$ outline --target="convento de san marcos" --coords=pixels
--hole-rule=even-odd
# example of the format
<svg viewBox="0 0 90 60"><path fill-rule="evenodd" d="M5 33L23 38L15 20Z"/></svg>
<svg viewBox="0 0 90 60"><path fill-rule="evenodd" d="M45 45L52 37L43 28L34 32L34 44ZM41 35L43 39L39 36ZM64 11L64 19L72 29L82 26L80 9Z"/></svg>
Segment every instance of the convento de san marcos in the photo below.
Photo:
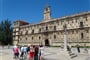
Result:
<svg viewBox="0 0 90 60"><path fill-rule="evenodd" d="M63 44L64 40L64 27L66 24L66 34L67 42L70 43L72 44L70 45L74 45L78 44L83 45L85 44L90 46L90 11L80 13L69 16L66 16L61 18L57 18L53 19L51 16L51 11L50 6L46 6L48 7L45 7L43 15L44 15L43 21L39 23L35 24L30 24L27 22L23 20L18 20L14 22L13 27L13 40L14 42L12 43L22 45L22 44L25 45L31 44L35 45L39 45L42 44L46 46L61 46L59 45Z"/></svg>

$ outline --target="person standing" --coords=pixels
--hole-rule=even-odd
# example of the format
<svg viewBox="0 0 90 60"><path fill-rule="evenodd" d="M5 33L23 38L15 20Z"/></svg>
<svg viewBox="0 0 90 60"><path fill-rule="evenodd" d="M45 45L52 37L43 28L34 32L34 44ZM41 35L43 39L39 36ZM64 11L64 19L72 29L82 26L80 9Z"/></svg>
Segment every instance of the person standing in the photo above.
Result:
<svg viewBox="0 0 90 60"><path fill-rule="evenodd" d="M13 49L14 53L14 56L15 58L19 58L19 50L16 44Z"/></svg>
<svg viewBox="0 0 90 60"><path fill-rule="evenodd" d="M44 49L43 45L41 45L39 50L39 54L40 56L39 55L40 60L44 60Z"/></svg>
<svg viewBox="0 0 90 60"><path fill-rule="evenodd" d="M70 43L67 45L67 51L68 49L69 53L72 53L71 48L72 47Z"/></svg>
<svg viewBox="0 0 90 60"><path fill-rule="evenodd" d="M34 60L38 60L38 54L39 50L38 46L35 46L35 47L34 51L35 49Z"/></svg>
<svg viewBox="0 0 90 60"><path fill-rule="evenodd" d="M78 43L77 45L77 50L79 54L80 52L80 47Z"/></svg>
<svg viewBox="0 0 90 60"><path fill-rule="evenodd" d="M27 54L30 50L30 44L28 44L27 49Z"/></svg>
<svg viewBox="0 0 90 60"><path fill-rule="evenodd" d="M32 45L30 47L30 60L34 60L34 49Z"/></svg>
<svg viewBox="0 0 90 60"><path fill-rule="evenodd" d="M24 51L24 47L22 45L20 51L21 52L20 57L22 59L23 59Z"/></svg>
<svg viewBox="0 0 90 60"><path fill-rule="evenodd" d="M8 43L8 48L9 50L10 46Z"/></svg>
<svg viewBox="0 0 90 60"><path fill-rule="evenodd" d="M15 59L16 57L16 52L15 51L17 47L16 44L13 48L14 56Z"/></svg>
<svg viewBox="0 0 90 60"><path fill-rule="evenodd" d="M19 58L19 48L17 46L16 51L16 57Z"/></svg>
<svg viewBox="0 0 90 60"><path fill-rule="evenodd" d="M24 46L24 59L27 59L27 53L28 55L27 50L27 46Z"/></svg>

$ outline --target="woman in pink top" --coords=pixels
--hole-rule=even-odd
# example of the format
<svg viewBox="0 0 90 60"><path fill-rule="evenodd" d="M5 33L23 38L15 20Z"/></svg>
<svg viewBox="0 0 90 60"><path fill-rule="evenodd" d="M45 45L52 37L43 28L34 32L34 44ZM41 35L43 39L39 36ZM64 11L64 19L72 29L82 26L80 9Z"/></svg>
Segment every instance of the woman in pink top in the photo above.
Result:
<svg viewBox="0 0 90 60"><path fill-rule="evenodd" d="M19 56L19 50L17 46L15 46L13 50L15 55L15 58L18 58Z"/></svg>

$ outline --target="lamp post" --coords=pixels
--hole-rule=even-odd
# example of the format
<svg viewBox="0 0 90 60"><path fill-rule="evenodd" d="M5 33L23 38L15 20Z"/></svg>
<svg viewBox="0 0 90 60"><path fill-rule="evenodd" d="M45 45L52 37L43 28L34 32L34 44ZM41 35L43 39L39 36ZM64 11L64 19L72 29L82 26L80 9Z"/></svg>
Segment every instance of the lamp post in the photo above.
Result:
<svg viewBox="0 0 90 60"><path fill-rule="evenodd" d="M61 55L65 57L65 58L62 59L65 60L72 60L67 50L67 28L66 23L63 27L64 33L64 50L59 53L60 55L61 57Z"/></svg>
<svg viewBox="0 0 90 60"><path fill-rule="evenodd" d="M84 46L84 52L87 53L88 53L87 45L85 44L89 41L85 41ZM88 37L85 39L88 40Z"/></svg>
<svg viewBox="0 0 90 60"><path fill-rule="evenodd" d="M63 27L64 31L64 50L67 51L67 36L66 38L67 32L67 28L66 23Z"/></svg>

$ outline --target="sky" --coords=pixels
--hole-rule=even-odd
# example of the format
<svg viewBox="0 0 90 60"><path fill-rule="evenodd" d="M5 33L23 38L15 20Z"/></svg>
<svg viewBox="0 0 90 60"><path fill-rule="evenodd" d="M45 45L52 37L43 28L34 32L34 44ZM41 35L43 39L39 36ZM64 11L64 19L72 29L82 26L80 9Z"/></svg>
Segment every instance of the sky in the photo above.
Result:
<svg viewBox="0 0 90 60"><path fill-rule="evenodd" d="M51 9L51 17L54 18L60 18L61 17L73 15L78 13L90 11L90 0L0 0L0 21L8 19L12 22L20 19L23 20L24 20L32 24L41 22L43 19L43 15L44 9L47 4L50 5Z"/></svg>

